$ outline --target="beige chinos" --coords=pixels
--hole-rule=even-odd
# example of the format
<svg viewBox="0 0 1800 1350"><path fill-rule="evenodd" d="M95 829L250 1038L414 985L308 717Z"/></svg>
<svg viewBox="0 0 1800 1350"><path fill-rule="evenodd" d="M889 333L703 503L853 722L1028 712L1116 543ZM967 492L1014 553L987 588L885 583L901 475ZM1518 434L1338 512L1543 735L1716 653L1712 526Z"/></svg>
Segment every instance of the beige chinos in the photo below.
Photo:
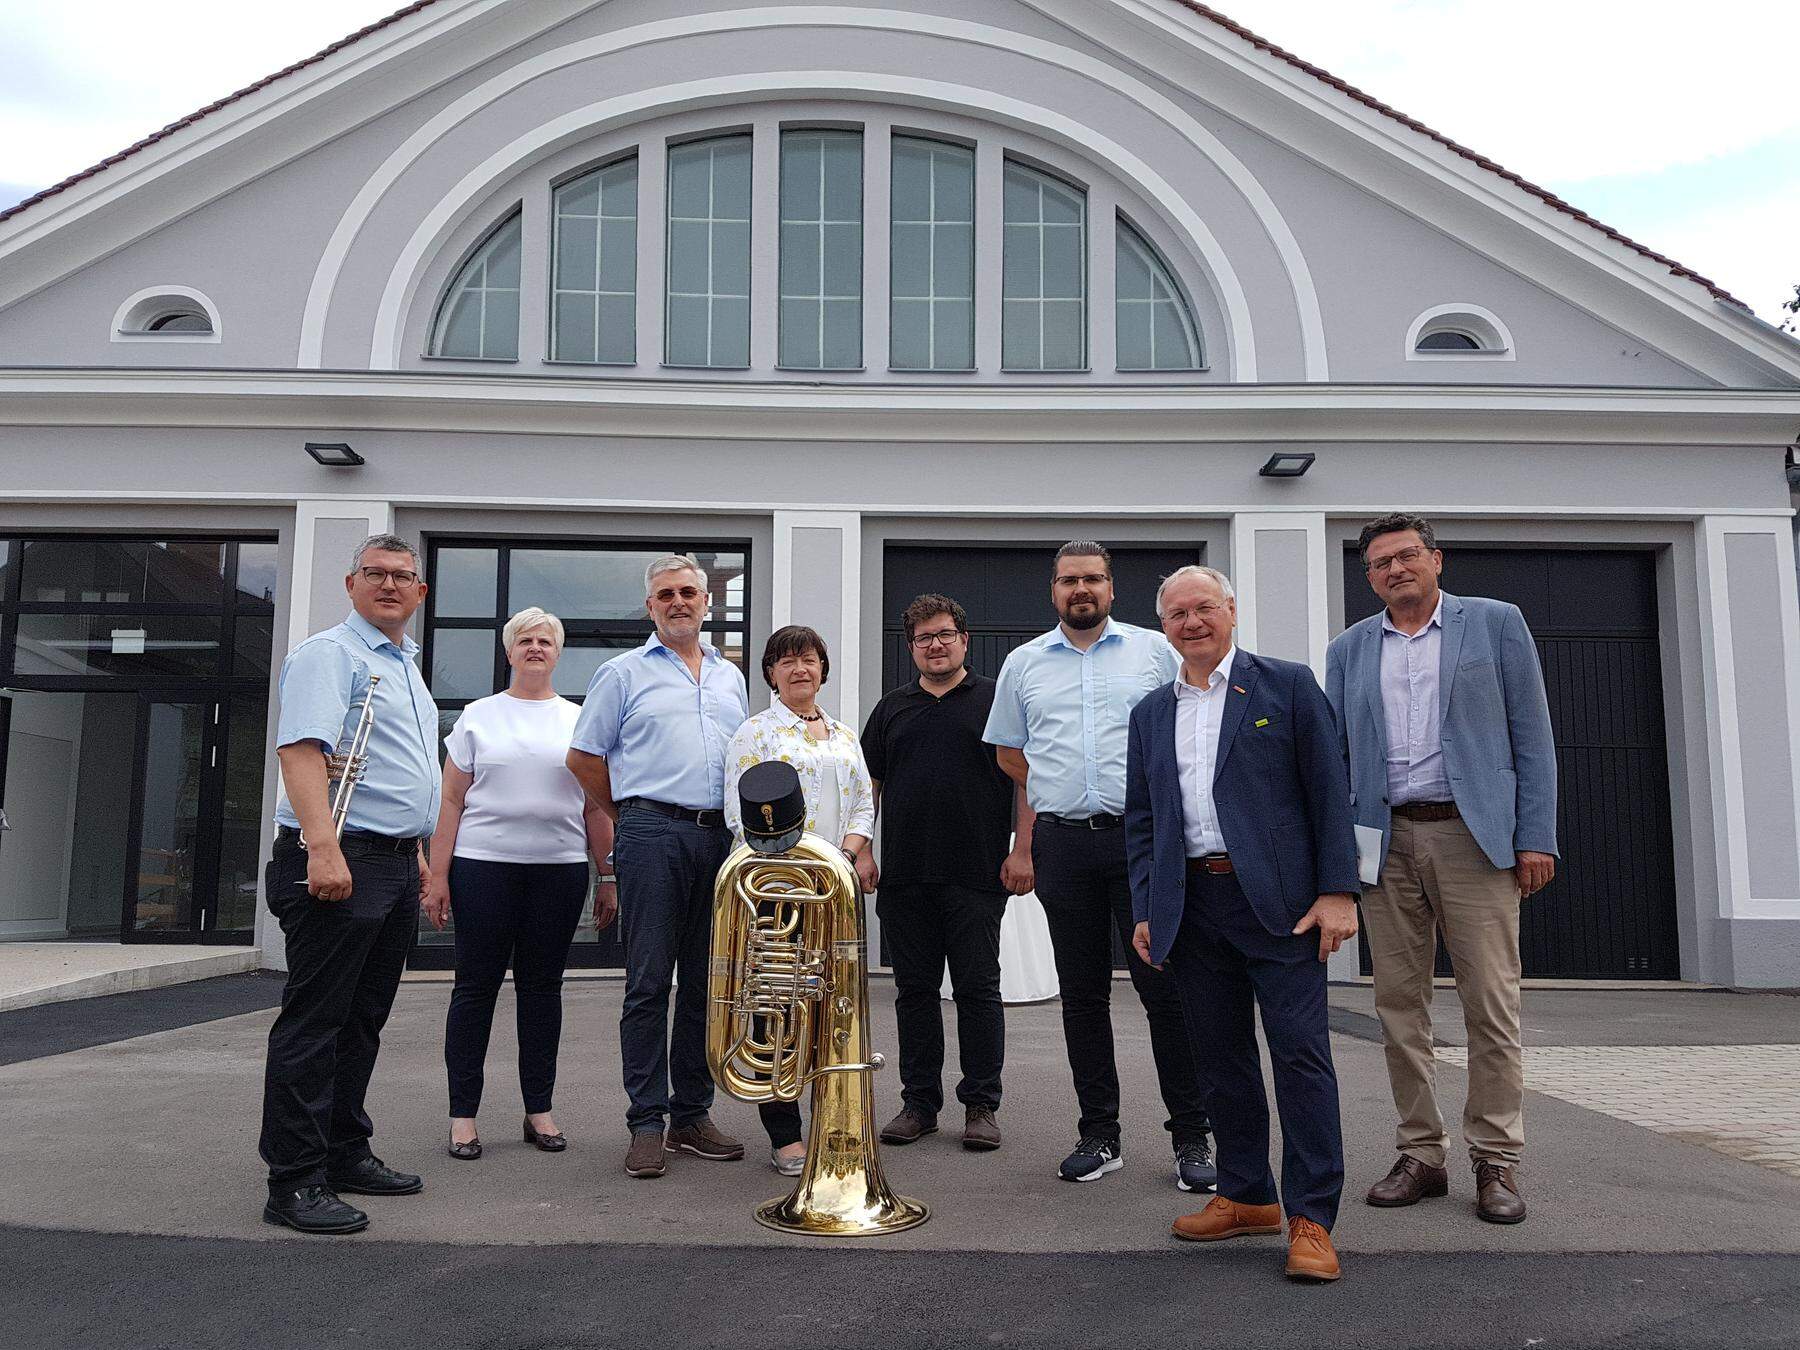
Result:
<svg viewBox="0 0 1800 1350"><path fill-rule="evenodd" d="M1390 847L1379 885L1364 891L1361 916L1376 976L1375 991L1391 1088L1398 1117L1397 1150L1430 1166L1444 1166L1448 1139L1434 1089L1435 1067L1430 1006L1437 931L1441 931L1452 962L1468 1036L1468 1092L1462 1130L1472 1160L1517 1164L1523 1148L1523 1078L1520 1029L1520 897L1513 870L1495 868L1461 819L1425 822L1394 816Z"/></svg>

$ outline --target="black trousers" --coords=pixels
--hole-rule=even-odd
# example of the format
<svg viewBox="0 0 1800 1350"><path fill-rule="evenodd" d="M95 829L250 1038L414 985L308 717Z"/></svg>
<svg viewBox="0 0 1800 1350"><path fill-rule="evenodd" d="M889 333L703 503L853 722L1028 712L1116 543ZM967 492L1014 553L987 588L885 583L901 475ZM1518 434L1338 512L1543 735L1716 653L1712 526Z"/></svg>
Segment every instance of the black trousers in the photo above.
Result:
<svg viewBox="0 0 1800 1350"><path fill-rule="evenodd" d="M1091 830L1040 819L1033 835L1033 855L1037 895L1046 912L1059 979L1066 1046L1080 1110L1079 1134L1119 1138L1120 1095L1110 1017L1110 998L1113 974L1111 934L1116 931L1126 946L1129 975L1148 1017L1153 1058L1175 1148L1206 1139L1210 1126L1180 997L1171 976L1142 962L1131 948L1132 910L1122 828Z"/></svg>
<svg viewBox="0 0 1800 1350"><path fill-rule="evenodd" d="M940 990L947 965L956 1005L961 1078L954 1094L967 1108L999 1109L1005 1041L1004 1014L1000 990L999 944L1007 896L955 885L882 886L877 895L877 909L894 979L903 1105L934 1120L944 1103L942 1080L945 1050Z"/></svg>
<svg viewBox="0 0 1800 1350"><path fill-rule="evenodd" d="M1252 910L1235 875L1197 874L1189 878L1184 915L1167 963L1189 1019L1201 1074L1207 1083L1217 1143L1218 1195L1246 1204L1272 1204L1279 1198L1288 1216L1303 1215L1330 1230L1337 1216L1344 1175L1339 1097L1329 1041L1326 965L1318 959L1318 933L1271 935ZM1258 1008L1270 1055L1283 1141L1283 1162L1279 1193L1270 1166L1270 1121L1255 1027Z"/></svg>
<svg viewBox="0 0 1800 1350"><path fill-rule="evenodd" d="M551 1110L562 1021L561 987L569 951L586 897L589 875L587 862L533 864L456 857L450 863L449 879L455 926L456 976L447 1014L444 1052L449 1084L449 1115L464 1118L477 1116L484 1086L484 1064L497 1000L509 963L514 972L519 1076L525 1113L534 1114Z"/></svg>
<svg viewBox="0 0 1800 1350"><path fill-rule="evenodd" d="M288 972L281 1009L269 1034L260 1143L272 1194L327 1182L327 1174L369 1155L373 1126L364 1104L386 1022L417 926L420 880L415 852L363 851L347 839L345 848L352 879L352 896L342 901L315 900L305 888L307 853L295 842L278 838L265 872L265 898L285 937Z"/></svg>

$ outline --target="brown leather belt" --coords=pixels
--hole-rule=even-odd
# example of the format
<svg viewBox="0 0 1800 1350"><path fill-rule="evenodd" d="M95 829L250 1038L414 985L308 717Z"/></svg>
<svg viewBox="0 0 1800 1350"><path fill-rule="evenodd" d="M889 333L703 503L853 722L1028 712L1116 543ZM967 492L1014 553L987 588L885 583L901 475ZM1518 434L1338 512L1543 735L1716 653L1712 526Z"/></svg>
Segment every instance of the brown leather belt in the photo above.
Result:
<svg viewBox="0 0 1800 1350"><path fill-rule="evenodd" d="M1235 869L1228 853L1213 853L1187 859L1187 869L1190 875L1197 873L1204 873L1214 875L1226 875L1234 873Z"/></svg>
<svg viewBox="0 0 1800 1350"><path fill-rule="evenodd" d="M1427 822L1439 822L1460 817L1460 812L1454 800L1446 802L1409 802L1392 807L1392 814L1414 821Z"/></svg>

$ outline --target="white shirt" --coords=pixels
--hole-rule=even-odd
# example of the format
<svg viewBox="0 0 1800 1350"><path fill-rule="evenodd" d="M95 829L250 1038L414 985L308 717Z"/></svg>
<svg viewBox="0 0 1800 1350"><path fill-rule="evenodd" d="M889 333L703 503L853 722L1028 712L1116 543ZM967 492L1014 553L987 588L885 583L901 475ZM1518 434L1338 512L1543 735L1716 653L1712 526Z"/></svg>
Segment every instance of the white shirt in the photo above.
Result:
<svg viewBox="0 0 1800 1350"><path fill-rule="evenodd" d="M445 742L449 757L458 768L473 775L455 841L454 856L489 861L527 863L572 863L586 860L585 794L565 763L580 709L567 699L527 700L502 692L476 701L465 707Z"/></svg>
<svg viewBox="0 0 1800 1350"><path fill-rule="evenodd" d="M1219 737L1230 674L1236 650L1233 644L1202 688L1186 681L1184 667L1175 682L1176 707L1175 751L1182 798L1186 852L1189 858L1226 850L1213 795L1213 786Z"/></svg>
<svg viewBox="0 0 1800 1350"><path fill-rule="evenodd" d="M1411 636L1398 630L1384 612L1381 623L1380 680L1386 734L1388 799L1391 805L1422 801L1443 802L1453 799L1442 752L1439 693L1442 637L1442 594L1428 624Z"/></svg>

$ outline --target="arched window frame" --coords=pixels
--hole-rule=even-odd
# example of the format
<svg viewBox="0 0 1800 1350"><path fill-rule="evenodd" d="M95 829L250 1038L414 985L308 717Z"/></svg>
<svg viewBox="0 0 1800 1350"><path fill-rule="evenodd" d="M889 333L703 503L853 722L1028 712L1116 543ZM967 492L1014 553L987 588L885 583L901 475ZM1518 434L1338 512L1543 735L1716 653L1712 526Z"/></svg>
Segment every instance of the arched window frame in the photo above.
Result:
<svg viewBox="0 0 1800 1350"><path fill-rule="evenodd" d="M1089 193L1086 186L1012 152L1003 157L1002 197L1001 364L1002 373L1074 375L1089 372L1092 337L1091 293L1092 285L1091 232L1089 226ZM1073 305L1078 315L1079 346L1073 364L1043 365L1045 348L1044 327L1052 306L1063 308ZM1052 240L1074 233L1080 273L1075 296L1046 294L1045 260ZM1035 294L1009 294L1007 287L1019 278L1012 251L1032 235L1038 264ZM1037 363L1021 362L1016 355L1027 343L1008 344L1010 326L1033 305L1038 354ZM1014 174L1021 176L1037 189L1037 213L1033 219L1016 218L1012 215ZM1075 220L1050 220L1042 213L1047 189L1075 197Z"/></svg>
<svg viewBox="0 0 1800 1350"><path fill-rule="evenodd" d="M1406 334L1404 355L1407 361L1516 361L1516 352L1510 330L1497 314L1482 306L1468 302L1453 302L1430 307L1414 319ZM1454 332L1468 337L1478 345L1473 349L1420 349L1419 344L1425 337L1438 332Z"/></svg>
<svg viewBox="0 0 1800 1350"><path fill-rule="evenodd" d="M486 269L490 255L510 230L522 236L523 204L515 204L486 232L457 264L443 288L428 331L427 355L430 359L514 363L519 359L520 335L519 313L523 295L522 237L515 245L518 275L512 286L486 286ZM479 320L480 352L474 356L444 351L446 331L454 306L471 287L469 281L477 265L484 270L480 290L501 295L509 293L513 296L510 353L488 354L487 295L483 295L482 313Z"/></svg>
<svg viewBox="0 0 1800 1350"><path fill-rule="evenodd" d="M223 336L219 309L210 298L196 288L176 283L144 287L125 299L115 312L110 337L112 342L146 342L168 344L218 344ZM202 314L209 323L208 331L157 329L153 325L178 314Z"/></svg>
<svg viewBox="0 0 1800 1350"><path fill-rule="evenodd" d="M1120 344L1117 311L1125 304L1159 304L1155 297L1148 301L1126 300L1119 296L1116 264L1113 284L1115 316L1114 339L1114 368L1118 373L1131 375L1205 372L1208 368L1204 334L1187 289L1180 276L1151 238L1122 210L1115 212L1114 257L1128 242L1147 255L1153 284L1160 282L1169 292L1168 302L1175 307L1191 357L1187 364L1172 366L1151 365L1147 366L1127 365L1120 359ZM1155 341L1153 325L1152 332L1153 362Z"/></svg>
<svg viewBox="0 0 1800 1350"><path fill-rule="evenodd" d="M546 363L630 368L638 364L638 300L641 281L638 257L643 215L643 174L639 149L635 146L551 183L549 197L550 239L550 269L545 358ZM563 286L565 214L561 203L590 179L596 186L595 240L594 286L590 288ZM607 248L610 238L627 234L622 213L608 212L605 179L628 167L632 172L630 227L628 233L629 289L619 286L608 287L605 282L621 278L601 276L603 262L616 256ZM594 308L595 356L587 357L563 352L558 322L562 305L590 302ZM603 335L611 330L607 315L623 309L629 317L629 358L607 358Z"/></svg>

